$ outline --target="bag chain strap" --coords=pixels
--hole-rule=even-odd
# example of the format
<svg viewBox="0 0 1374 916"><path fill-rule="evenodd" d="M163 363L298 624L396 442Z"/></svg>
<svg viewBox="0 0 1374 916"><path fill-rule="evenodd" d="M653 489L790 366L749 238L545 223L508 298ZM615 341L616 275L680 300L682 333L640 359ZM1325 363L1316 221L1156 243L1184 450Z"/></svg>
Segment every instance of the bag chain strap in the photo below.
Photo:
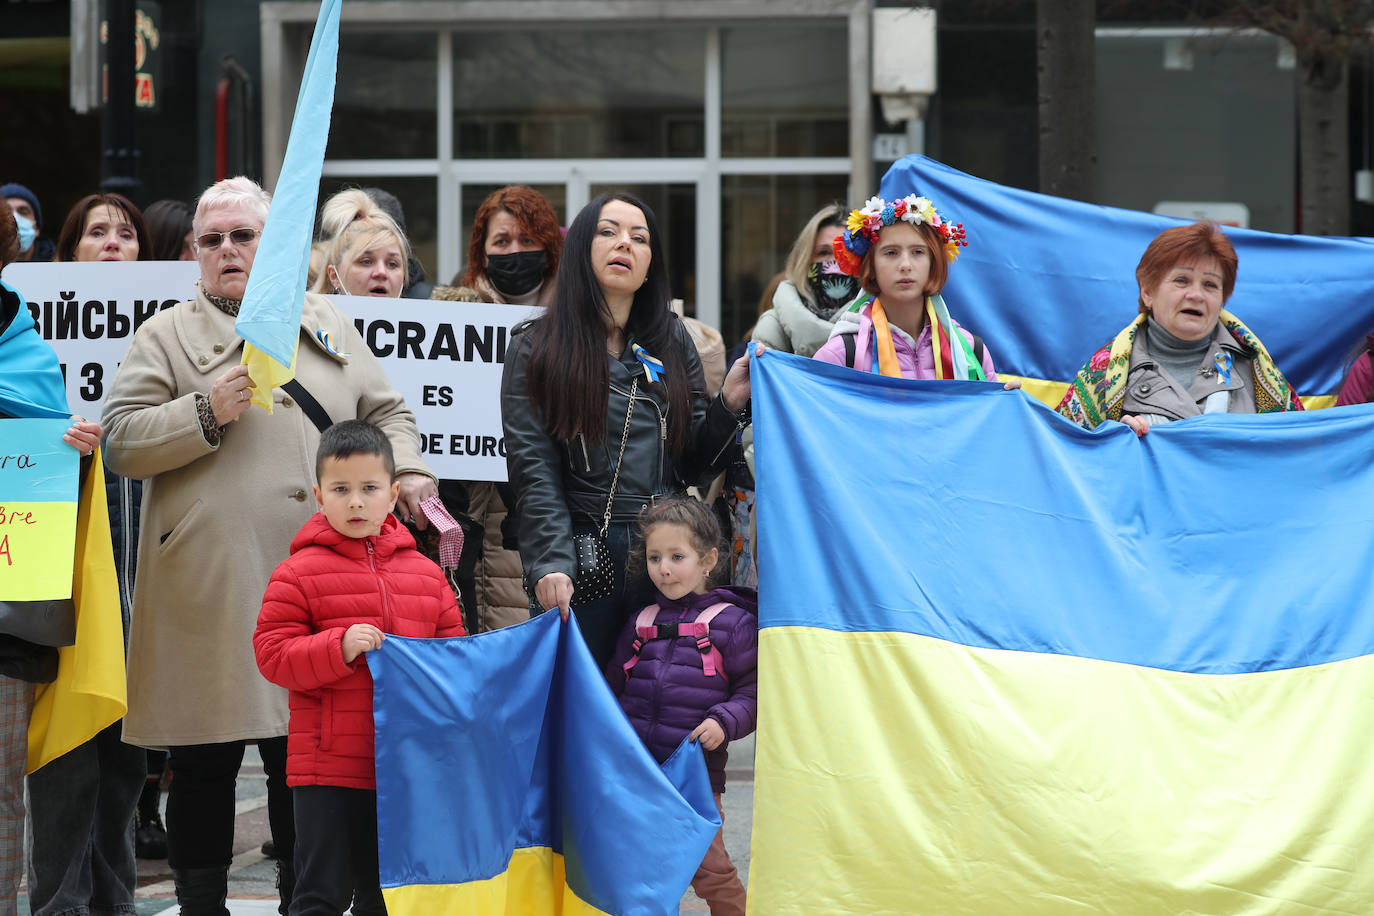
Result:
<svg viewBox="0 0 1374 916"><path fill-rule="evenodd" d="M616 467L614 473L599 534L602 541L606 538L610 522L615 491L617 487L628 437L637 389L638 380L636 376L632 381L629 403Z"/></svg>

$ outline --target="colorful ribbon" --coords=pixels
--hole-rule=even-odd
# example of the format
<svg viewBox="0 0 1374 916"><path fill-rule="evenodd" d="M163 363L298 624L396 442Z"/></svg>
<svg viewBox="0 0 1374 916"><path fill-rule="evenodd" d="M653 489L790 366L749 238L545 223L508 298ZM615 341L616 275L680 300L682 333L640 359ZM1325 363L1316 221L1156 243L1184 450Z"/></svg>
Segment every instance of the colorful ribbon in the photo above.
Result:
<svg viewBox="0 0 1374 916"><path fill-rule="evenodd" d="M631 348L635 357L643 366L646 378L651 383L659 380L664 372L664 363L650 354L638 344L632 344Z"/></svg>

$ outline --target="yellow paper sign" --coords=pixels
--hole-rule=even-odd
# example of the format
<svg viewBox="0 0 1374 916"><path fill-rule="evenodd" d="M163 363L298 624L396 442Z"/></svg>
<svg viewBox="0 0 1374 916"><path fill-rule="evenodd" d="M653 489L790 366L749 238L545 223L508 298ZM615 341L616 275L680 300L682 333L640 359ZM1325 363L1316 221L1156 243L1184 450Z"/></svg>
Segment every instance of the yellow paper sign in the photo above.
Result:
<svg viewBox="0 0 1374 916"><path fill-rule="evenodd" d="M71 597L80 457L75 449L61 440L71 420L27 420L7 419L0 422L0 601L48 600Z"/></svg>

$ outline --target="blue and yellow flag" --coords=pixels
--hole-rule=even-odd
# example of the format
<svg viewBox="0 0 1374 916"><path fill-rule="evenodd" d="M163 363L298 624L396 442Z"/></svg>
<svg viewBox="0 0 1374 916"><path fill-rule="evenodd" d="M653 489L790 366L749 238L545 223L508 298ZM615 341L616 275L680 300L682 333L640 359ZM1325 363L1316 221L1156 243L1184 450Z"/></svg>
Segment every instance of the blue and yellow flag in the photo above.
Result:
<svg viewBox="0 0 1374 916"><path fill-rule="evenodd" d="M427 641L390 636L367 660L374 679L380 870L388 911L393 916L440 914L677 914L679 902L720 825L700 747L686 742L660 769L626 720L575 627L550 613L516 626L466 638Z"/></svg>
<svg viewBox="0 0 1374 916"><path fill-rule="evenodd" d="M893 380L770 351L752 369L760 542L760 700L750 892L751 912L771 914L1156 914L1365 913L1374 911L1374 778L1366 738L1374 713L1374 615L1369 570L1374 562L1374 407L1339 408L1314 414L1214 415L1157 426L1141 439L1120 423L1085 432L1029 397L986 383Z"/></svg>
<svg viewBox="0 0 1374 916"><path fill-rule="evenodd" d="M339 21L342 0L323 0L310 46L283 163L235 327L245 342L243 361L254 384L252 403L272 412L273 389L293 379L320 178L329 132L336 79Z"/></svg>
<svg viewBox="0 0 1374 916"><path fill-rule="evenodd" d="M1028 391L1054 406L1081 365L1137 315L1136 265L1156 234L1184 221L1147 213L1083 203L999 185L961 172L924 156L909 156L895 163L882 180L881 193L888 200L914 192L931 198L948 218L964 222L970 243L950 270L944 296L955 319L986 341L1001 374L1024 377ZM1236 286L1226 308L1255 332L1309 406L1326 406L1341 378L1345 359L1374 327L1373 240L1278 234L1225 226L1239 258Z"/></svg>

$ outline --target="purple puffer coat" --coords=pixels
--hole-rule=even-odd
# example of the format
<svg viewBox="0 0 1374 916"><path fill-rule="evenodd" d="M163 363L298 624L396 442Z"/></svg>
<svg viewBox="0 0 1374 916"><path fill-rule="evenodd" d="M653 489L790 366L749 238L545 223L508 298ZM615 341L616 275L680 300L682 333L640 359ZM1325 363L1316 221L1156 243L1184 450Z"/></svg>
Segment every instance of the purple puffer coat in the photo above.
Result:
<svg viewBox="0 0 1374 916"><path fill-rule="evenodd" d="M644 644L638 661L627 679L623 666L632 657L637 613L632 616L619 640L606 676L626 715L653 756L662 763L707 716L716 720L725 732L726 744L704 753L714 793L724 792L728 742L746 736L755 729L757 710L757 595L753 588L727 587L673 601L656 592L656 601L660 608L655 624L690 622L702 611L717 603L731 603L710 622L710 640L722 657L724 672L708 678L704 673L701 654L693 638L655 639Z"/></svg>

